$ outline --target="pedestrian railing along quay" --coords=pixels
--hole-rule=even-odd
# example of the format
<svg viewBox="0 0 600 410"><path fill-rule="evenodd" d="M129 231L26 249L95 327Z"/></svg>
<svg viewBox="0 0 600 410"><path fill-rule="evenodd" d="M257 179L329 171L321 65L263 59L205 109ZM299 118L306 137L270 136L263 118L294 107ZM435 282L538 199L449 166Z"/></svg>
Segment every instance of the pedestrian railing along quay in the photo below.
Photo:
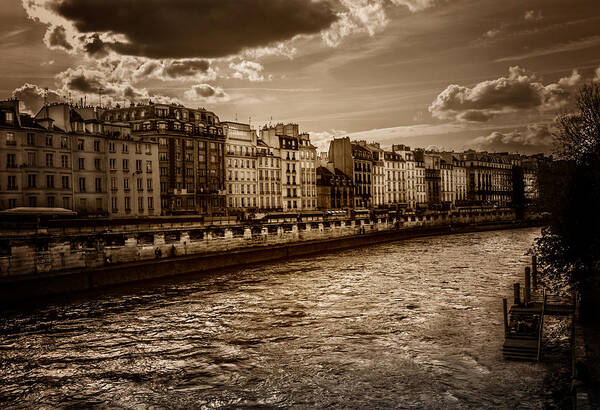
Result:
<svg viewBox="0 0 600 410"><path fill-rule="evenodd" d="M545 316L572 316L575 311L575 296L569 297L563 297L556 295L549 295L544 288L541 295L537 291L537 268L535 256L532 256L532 267L525 267L525 277L523 299L521 299L521 292L520 283L514 283L514 303L508 308L507 298L503 298L503 308L505 332L505 340L503 346L503 354L505 359L527 361L540 361L542 357L544 320ZM531 288L532 278L534 287L533 298Z"/></svg>

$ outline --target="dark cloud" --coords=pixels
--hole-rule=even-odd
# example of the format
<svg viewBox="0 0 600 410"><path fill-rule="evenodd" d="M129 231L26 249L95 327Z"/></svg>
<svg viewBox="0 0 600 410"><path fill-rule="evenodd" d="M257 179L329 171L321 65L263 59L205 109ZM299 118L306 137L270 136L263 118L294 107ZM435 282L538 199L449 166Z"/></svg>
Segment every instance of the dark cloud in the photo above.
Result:
<svg viewBox="0 0 600 410"><path fill-rule="evenodd" d="M571 93L571 88L577 85L582 78L575 70L571 76L561 79L556 83L545 85L533 74L519 67L510 67L508 76L481 82L471 88L457 85L451 85L438 95L434 102L430 105L429 110L433 116L442 119L453 119L461 121L469 121L484 122L498 114L537 109L555 109L565 105L569 100Z"/></svg>
<svg viewBox="0 0 600 410"><path fill-rule="evenodd" d="M70 68L63 72L57 75L57 79L60 84L60 89L62 89L84 94L97 94L101 88L102 90L102 95L110 95L119 94L116 86L107 83L105 76L101 71L91 70L81 66L74 69Z"/></svg>
<svg viewBox="0 0 600 410"><path fill-rule="evenodd" d="M108 54L108 50L104 42L100 38L98 34L94 34L88 37L82 36L82 40L84 41L84 48L87 54L91 56L96 58L100 58L104 57Z"/></svg>
<svg viewBox="0 0 600 410"><path fill-rule="evenodd" d="M21 105L21 109L23 112L27 112L31 114L36 114L43 105L45 96L46 93L47 102L50 103L59 102L63 100L58 92L51 90L47 91L37 85L27 83L12 92L12 96L20 101Z"/></svg>
<svg viewBox="0 0 600 410"><path fill-rule="evenodd" d="M49 32L47 41L49 46L54 47L62 48L66 50L72 50L73 46L67 41L65 28L61 26L57 26L50 32Z"/></svg>
<svg viewBox="0 0 600 410"><path fill-rule="evenodd" d="M80 33L105 33L125 36L127 41L104 40L104 45L122 54L155 58L165 58L220 57L238 53L245 48L264 46L277 41L287 40L298 34L316 33L330 26L337 18L332 0L195 0L65 0L57 0L48 3L53 11L72 22Z"/></svg>
<svg viewBox="0 0 600 410"><path fill-rule="evenodd" d="M212 102L225 101L229 99L229 97L224 90L218 87L214 87L208 84L198 84L191 87L192 88L184 93L185 98L192 101L195 100L200 100Z"/></svg>
<svg viewBox="0 0 600 410"><path fill-rule="evenodd" d="M478 137L471 141L470 145L476 148L491 151L501 151L524 152L534 153L541 152L548 152L553 145L553 141L552 129L546 124L531 124L524 129L501 133L496 131L486 136Z"/></svg>
<svg viewBox="0 0 600 410"><path fill-rule="evenodd" d="M206 73L210 67L210 63L205 60L177 60L169 63L164 69L164 73L171 78L188 77L194 76L199 73Z"/></svg>
<svg viewBox="0 0 600 410"><path fill-rule="evenodd" d="M71 78L67 81L66 86L70 89L84 93L97 93L100 88L105 88L101 82L97 80L88 78L83 75L78 75ZM106 90L109 92L111 90Z"/></svg>

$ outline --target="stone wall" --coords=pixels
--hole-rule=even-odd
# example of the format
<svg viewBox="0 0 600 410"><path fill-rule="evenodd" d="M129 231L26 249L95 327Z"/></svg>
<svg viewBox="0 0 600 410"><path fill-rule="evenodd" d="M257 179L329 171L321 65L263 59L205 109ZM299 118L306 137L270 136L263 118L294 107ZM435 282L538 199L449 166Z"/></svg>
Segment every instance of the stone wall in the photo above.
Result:
<svg viewBox="0 0 600 410"><path fill-rule="evenodd" d="M56 231L32 232L9 239L10 250L0 257L0 276L46 275L63 272L79 271L149 260L161 260L189 255L206 255L221 252L270 247L312 241L345 238L377 232L390 232L416 230L425 227L443 227L507 222L516 220L512 209L494 209L490 210L468 210L460 212L433 212L419 216L386 217L375 219L341 219L286 223L264 225L253 223L231 225L177 224L154 224L85 228ZM5 232L3 236L11 238L11 232Z"/></svg>

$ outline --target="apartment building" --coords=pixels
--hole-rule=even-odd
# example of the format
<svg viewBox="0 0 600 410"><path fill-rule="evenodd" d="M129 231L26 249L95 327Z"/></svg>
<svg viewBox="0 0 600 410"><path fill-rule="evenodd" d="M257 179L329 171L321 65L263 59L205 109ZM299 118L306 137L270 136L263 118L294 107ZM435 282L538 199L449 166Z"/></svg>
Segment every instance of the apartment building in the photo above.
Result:
<svg viewBox="0 0 600 410"><path fill-rule="evenodd" d="M255 131L251 129L250 125L234 122L221 122L225 136L227 207L236 209L255 209L260 207L259 190L258 186L257 149L257 136Z"/></svg>
<svg viewBox="0 0 600 410"><path fill-rule="evenodd" d="M259 198L258 207L262 210L269 211L282 210L281 169L281 162L280 149L269 146L261 140L258 140L257 145L258 192Z"/></svg>
<svg viewBox="0 0 600 410"><path fill-rule="evenodd" d="M117 125L129 125L132 129L132 136L145 140L158 141L160 185L160 198L162 213L166 215L189 214L209 214L224 212L226 203L225 168L225 136L219 118L212 112L202 109L191 109L178 104L156 104L151 101L147 104L132 104L127 107L105 109L101 119L103 123Z"/></svg>

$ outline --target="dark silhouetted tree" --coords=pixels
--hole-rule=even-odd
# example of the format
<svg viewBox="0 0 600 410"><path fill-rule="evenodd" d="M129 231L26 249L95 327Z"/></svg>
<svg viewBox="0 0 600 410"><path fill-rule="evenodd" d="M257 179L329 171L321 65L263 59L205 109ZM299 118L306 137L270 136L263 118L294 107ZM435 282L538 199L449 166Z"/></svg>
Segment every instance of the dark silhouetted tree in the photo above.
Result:
<svg viewBox="0 0 600 410"><path fill-rule="evenodd" d="M544 270L544 281L552 288L568 284L578 289L582 296L582 310L586 305L591 311L591 302L598 298L600 258L600 86L595 83L583 86L578 92L574 112L559 115L556 120L558 131L555 136L559 160L541 169L539 178L542 206L551 213L549 225L542 230L542 236L537 240L536 247L540 257L540 265Z"/></svg>

